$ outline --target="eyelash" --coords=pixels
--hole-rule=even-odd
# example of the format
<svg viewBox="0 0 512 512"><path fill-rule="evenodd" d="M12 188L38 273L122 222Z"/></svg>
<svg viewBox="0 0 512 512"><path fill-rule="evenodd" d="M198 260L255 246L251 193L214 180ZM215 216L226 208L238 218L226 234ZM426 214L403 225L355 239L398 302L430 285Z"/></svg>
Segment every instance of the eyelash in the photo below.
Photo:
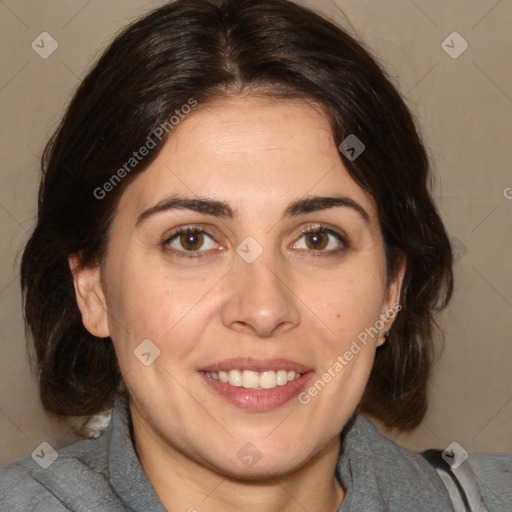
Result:
<svg viewBox="0 0 512 512"><path fill-rule="evenodd" d="M207 257L206 251L188 251L184 250L168 249L168 245L182 233L205 233L213 239L215 238L214 232L203 226L193 225L182 226L173 231L162 243L162 249L173 252L175 257L192 259ZM314 256L329 257L334 256L350 247L347 238L343 235L323 224L318 224L314 226L309 226L300 231L297 241L307 234L322 232L336 237L343 247L333 250L326 251L324 250L309 250ZM301 251L309 251L305 249L298 249Z"/></svg>
<svg viewBox="0 0 512 512"><path fill-rule="evenodd" d="M189 259L206 257L206 255L201 253L206 251L181 251L173 249L168 249L167 246L176 238L183 233L205 233L214 239L214 233L206 227L194 225L189 225L185 226L182 226L173 231L162 243L163 249L168 251L174 253L175 256L182 258L189 258Z"/></svg>

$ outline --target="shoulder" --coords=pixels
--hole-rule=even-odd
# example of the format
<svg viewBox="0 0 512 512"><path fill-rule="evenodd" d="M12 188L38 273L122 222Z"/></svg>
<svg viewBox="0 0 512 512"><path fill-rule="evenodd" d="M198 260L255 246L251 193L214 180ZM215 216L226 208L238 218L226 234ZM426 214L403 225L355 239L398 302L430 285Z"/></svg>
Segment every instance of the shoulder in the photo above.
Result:
<svg viewBox="0 0 512 512"><path fill-rule="evenodd" d="M373 456L378 461L377 465L383 469L387 467L388 475L384 472L380 478L387 485L395 486L396 490L402 487L404 483L411 485L416 481L423 479L428 495L437 494L441 500L448 496L456 503L467 501L475 505L475 510L484 507L493 512L506 512L512 510L512 453L473 452L468 454L467 461L455 470L441 458L441 450L428 450L422 454L403 448L381 434L369 419L361 415L357 421L362 425ZM436 462L429 456L429 452L437 453ZM464 495L465 499L459 499L460 494Z"/></svg>
<svg viewBox="0 0 512 512"><path fill-rule="evenodd" d="M31 474L39 468L30 456L16 461L1 469L0 470L0 505L2 510L9 510L14 512L29 511L53 511L57 512L67 510L65 506L39 481Z"/></svg>
<svg viewBox="0 0 512 512"><path fill-rule="evenodd" d="M97 439L86 440L56 451L42 449L41 454L15 461L0 470L0 509L14 512L21 511L54 512L75 510L80 501L86 496L90 504L91 496L96 496L100 505L96 510L104 510L104 502L116 502L108 478L108 450L103 436Z"/></svg>
<svg viewBox="0 0 512 512"><path fill-rule="evenodd" d="M469 454L468 459L482 493L485 502L489 509L495 511L508 511L512 510L512 452L503 452L499 453L487 452L474 452Z"/></svg>
<svg viewBox="0 0 512 512"><path fill-rule="evenodd" d="M433 467L418 453L400 446L380 433L376 426L366 417L358 415L346 433L340 473L353 488L353 503L361 508L363 503L367 509L375 508L377 503L382 510L399 510L403 512L417 512L425 510L432 512L445 512L453 510L448 492L441 479Z"/></svg>
<svg viewBox="0 0 512 512"><path fill-rule="evenodd" d="M444 492L444 487L435 470L425 459L421 454L401 446L396 443L382 434L374 424L366 417L359 415L357 421L362 427L364 431L367 444L371 450L372 454L379 465L387 468L396 475L405 476L409 479L425 478L426 475L429 481L433 483L435 487Z"/></svg>

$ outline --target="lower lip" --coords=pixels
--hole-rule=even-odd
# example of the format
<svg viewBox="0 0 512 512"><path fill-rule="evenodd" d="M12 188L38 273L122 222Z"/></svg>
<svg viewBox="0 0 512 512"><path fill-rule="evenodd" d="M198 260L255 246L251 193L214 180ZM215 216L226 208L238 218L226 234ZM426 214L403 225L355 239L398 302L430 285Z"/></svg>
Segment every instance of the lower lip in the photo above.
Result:
<svg viewBox="0 0 512 512"><path fill-rule="evenodd" d="M297 396L306 386L313 375L313 371L302 374L300 378L290 381L287 384L266 390L247 389L242 387L236 387L207 376L204 372L199 372L201 376L212 389L231 403L240 408L255 411L267 411L281 406Z"/></svg>

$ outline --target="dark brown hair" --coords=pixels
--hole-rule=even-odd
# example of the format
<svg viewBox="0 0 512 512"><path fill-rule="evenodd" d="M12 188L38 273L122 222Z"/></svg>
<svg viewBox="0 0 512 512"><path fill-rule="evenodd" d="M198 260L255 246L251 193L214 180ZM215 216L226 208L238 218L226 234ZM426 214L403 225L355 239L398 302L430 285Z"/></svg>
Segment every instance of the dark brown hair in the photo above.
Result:
<svg viewBox="0 0 512 512"><path fill-rule="evenodd" d="M407 267L402 289L401 309L385 344L377 350L374 366L360 408L383 421L386 426L410 429L420 422L427 407L427 385L434 354L435 312L448 304L453 285L451 245L429 191L431 176L427 155L408 108L386 74L360 42L314 12L285 0L180 0L150 13L118 35L80 85L42 158L43 175L39 195L37 224L23 252L21 276L26 324L32 336L42 404L50 412L60 417L92 415L109 409L122 381L111 339L97 339L84 328L74 294L73 282L66 258L79 253L82 266L98 265L104 257L108 241L108 230L117 201L128 183L154 159L165 141L154 137L155 131L192 98L200 105L247 90L280 98L300 98L317 101L329 113L336 145L352 133L366 145L366 149L354 162L339 153L352 178L375 198L386 250L388 277L394 275L399 254L406 255ZM148 143L151 137L155 147L127 170L126 164L135 151ZM113 174L123 178L112 182Z"/></svg>

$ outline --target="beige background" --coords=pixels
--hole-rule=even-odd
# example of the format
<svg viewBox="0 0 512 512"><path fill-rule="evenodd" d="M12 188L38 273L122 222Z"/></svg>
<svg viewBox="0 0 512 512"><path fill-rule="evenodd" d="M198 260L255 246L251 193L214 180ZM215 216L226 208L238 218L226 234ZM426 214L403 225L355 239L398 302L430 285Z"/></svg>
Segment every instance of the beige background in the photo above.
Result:
<svg viewBox="0 0 512 512"><path fill-rule="evenodd" d="M438 172L435 194L445 222L458 250L455 296L440 322L446 333L445 349L435 369L430 408L423 424L412 433L391 436L410 448L445 447L455 440L467 450L489 450L512 451L512 269L512 162L511 141L512 90L511 53L512 1L466 0L449 1L373 0L310 0L305 2L347 27L346 15L359 34L386 67L420 121ZM44 0L0 0L0 110L1 114L0 221L0 344L0 465L29 454L44 440L57 449L73 439L43 413L38 401L36 387L28 369L19 294L19 250L34 222L40 155L44 144L60 118L71 95L93 59L123 24L166 2L134 0ZM58 49L47 59L42 59L31 47L32 40L46 31L58 42ZM440 45L455 30L470 44L467 50L454 60Z"/></svg>

